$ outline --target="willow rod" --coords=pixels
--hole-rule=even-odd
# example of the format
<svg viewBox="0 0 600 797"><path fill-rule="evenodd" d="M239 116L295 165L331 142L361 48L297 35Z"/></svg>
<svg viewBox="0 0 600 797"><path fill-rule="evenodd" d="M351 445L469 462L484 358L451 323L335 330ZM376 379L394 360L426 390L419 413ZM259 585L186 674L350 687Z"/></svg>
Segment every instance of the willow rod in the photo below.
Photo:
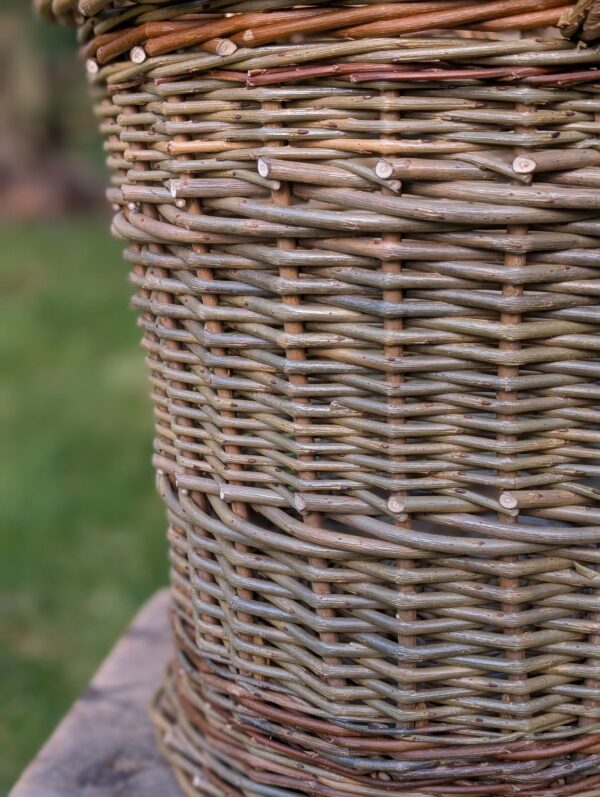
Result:
<svg viewBox="0 0 600 797"><path fill-rule="evenodd" d="M414 15L407 18L383 22L374 22L347 28L338 31L338 35L350 38L362 38L381 35L399 35L446 28L458 27L476 22L481 22L501 18L505 16L557 7L564 4L564 0L499 0L501 1L464 5L458 8Z"/></svg>

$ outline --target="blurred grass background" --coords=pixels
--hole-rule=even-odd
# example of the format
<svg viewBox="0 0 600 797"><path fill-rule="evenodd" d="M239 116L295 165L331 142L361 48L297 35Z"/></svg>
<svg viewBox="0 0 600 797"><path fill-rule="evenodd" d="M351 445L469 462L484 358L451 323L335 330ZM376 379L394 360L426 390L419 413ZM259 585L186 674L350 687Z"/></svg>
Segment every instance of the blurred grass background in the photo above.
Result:
<svg viewBox="0 0 600 797"><path fill-rule="evenodd" d="M128 308L127 268L120 256L121 245L108 236L108 214L102 204L101 152L70 33L32 22L27 2L3 0L0 15L0 82L10 111L0 123L0 359L0 701L0 793L4 795L81 690L145 597L166 580L163 511L155 494L151 466L151 408L135 316Z"/></svg>

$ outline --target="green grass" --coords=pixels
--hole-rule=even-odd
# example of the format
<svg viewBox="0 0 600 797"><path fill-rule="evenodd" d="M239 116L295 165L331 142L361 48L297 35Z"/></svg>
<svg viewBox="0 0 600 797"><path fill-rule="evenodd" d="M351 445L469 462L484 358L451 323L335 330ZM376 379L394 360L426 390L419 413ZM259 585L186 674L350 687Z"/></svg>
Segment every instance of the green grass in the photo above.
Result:
<svg viewBox="0 0 600 797"><path fill-rule="evenodd" d="M151 411L135 316L128 308L127 268L120 258L121 245L109 238L106 220L84 220L0 229L0 290L4 301L0 321L0 676L0 793L4 794L82 688L144 598L166 579L163 511L154 492L151 468Z"/></svg>

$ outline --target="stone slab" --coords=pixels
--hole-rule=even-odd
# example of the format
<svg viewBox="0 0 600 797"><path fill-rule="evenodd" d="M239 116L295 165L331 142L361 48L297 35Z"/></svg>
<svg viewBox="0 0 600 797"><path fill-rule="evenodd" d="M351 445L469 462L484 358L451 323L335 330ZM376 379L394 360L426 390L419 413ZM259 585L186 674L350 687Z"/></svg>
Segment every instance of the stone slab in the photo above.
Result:
<svg viewBox="0 0 600 797"><path fill-rule="evenodd" d="M158 752L147 709L153 694L158 687L168 660L171 644L167 619L168 591L164 590L157 593L145 604L95 675L89 687L68 713L10 793L9 797L181 797L182 793L169 768Z"/></svg>

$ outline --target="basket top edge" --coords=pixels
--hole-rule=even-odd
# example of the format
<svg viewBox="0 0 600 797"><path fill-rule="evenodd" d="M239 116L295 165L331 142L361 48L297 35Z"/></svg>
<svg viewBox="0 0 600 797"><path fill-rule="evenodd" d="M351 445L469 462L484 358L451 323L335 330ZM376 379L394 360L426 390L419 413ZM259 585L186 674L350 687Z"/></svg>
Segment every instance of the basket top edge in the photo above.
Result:
<svg viewBox="0 0 600 797"><path fill-rule="evenodd" d="M181 8L189 4L182 0L125 0L32 0L36 13L47 20L67 25L81 24L87 19L117 11L123 12L129 8L142 7L146 13L151 6L157 10L171 6L177 9L177 16L187 12ZM600 40L600 0L563 0L569 7L564 10L557 27L564 37L587 44L596 43ZM225 15L236 11L236 7L230 3L217 2L213 10L211 0L207 0L203 3L188 3L194 6L190 11L210 12L220 10ZM281 8L291 9L296 5L320 5L323 0L301 0L297 3L282 0ZM379 0L344 0L338 5L380 5ZM265 4L260 0L256 0L256 10L274 10L273 2ZM322 9L327 13L335 2ZM416 2L416 0L401 0L405 2ZM474 0L464 0L466 5ZM514 12L510 12L509 16L514 17ZM392 4L399 0L391 0Z"/></svg>

